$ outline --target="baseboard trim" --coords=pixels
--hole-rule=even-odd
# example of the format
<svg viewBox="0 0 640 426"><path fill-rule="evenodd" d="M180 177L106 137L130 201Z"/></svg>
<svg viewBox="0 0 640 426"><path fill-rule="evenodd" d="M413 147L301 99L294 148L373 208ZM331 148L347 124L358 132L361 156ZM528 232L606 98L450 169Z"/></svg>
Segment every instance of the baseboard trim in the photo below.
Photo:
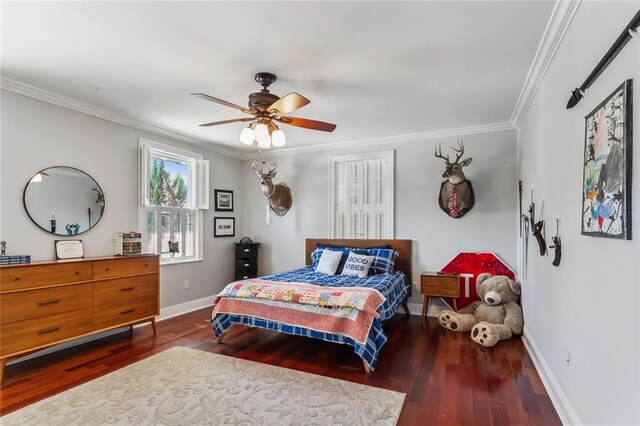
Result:
<svg viewBox="0 0 640 426"><path fill-rule="evenodd" d="M409 311L411 315L422 315L422 303L408 303ZM444 309L434 304L430 303L427 312L427 317L438 317L439 313ZM399 306L398 310L404 312Z"/></svg>
<svg viewBox="0 0 640 426"><path fill-rule="evenodd" d="M129 331L129 326L114 329L66 342L20 357L8 362L7 365L11 365L45 355L107 337L120 333ZM203 298L163 308L160 309L160 315L156 319L157 322L180 315L188 313L211 305L215 295L211 295ZM134 329L141 326L148 326L149 322L134 325Z"/></svg>
<svg viewBox="0 0 640 426"><path fill-rule="evenodd" d="M421 315L422 306L420 304L414 303L407 303L407 304L409 308L409 313L412 315ZM402 311L400 305L397 309L397 311Z"/></svg>
<svg viewBox="0 0 640 426"><path fill-rule="evenodd" d="M16 364L56 352L96 340L111 336L120 333L129 331L129 326L109 330L99 333L83 337L48 347L39 351L31 353L9 361L7 363L8 366ZM147 326L149 323L145 323Z"/></svg>
<svg viewBox="0 0 640 426"><path fill-rule="evenodd" d="M545 387L553 404L563 424L568 425L581 425L583 424L568 398L556 378L532 337L525 326L523 331L522 340Z"/></svg>
<svg viewBox="0 0 640 426"><path fill-rule="evenodd" d="M160 315L156 319L156 321L162 321L173 317L191 312L200 309L210 306L213 307L212 303L216 295L206 296L206 297L194 300L171 306L160 309Z"/></svg>

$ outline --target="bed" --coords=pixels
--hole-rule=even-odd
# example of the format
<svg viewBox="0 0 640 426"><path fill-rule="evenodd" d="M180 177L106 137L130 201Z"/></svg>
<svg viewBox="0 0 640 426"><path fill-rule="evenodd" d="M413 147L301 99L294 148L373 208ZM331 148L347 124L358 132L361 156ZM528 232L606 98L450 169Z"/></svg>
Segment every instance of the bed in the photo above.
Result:
<svg viewBox="0 0 640 426"><path fill-rule="evenodd" d="M262 277L231 283L215 298L212 319L213 331L220 344L227 330L237 324L277 331L288 334L309 337L352 346L356 354L362 358L365 371L370 372L374 371L380 349L386 342L387 338L381 324L392 316L401 303L408 315L406 301L411 291L411 240L329 239L305 239L305 258L307 266ZM340 275L328 275L315 272L311 264L311 255L318 244L363 248L387 244L398 253L392 274L372 275L362 278Z"/></svg>

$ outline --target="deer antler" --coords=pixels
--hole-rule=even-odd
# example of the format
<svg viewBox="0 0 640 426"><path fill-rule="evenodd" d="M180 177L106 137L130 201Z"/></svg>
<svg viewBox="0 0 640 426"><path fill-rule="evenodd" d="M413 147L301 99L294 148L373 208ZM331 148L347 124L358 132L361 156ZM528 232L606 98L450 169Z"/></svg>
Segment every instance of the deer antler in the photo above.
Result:
<svg viewBox="0 0 640 426"><path fill-rule="evenodd" d="M251 167L255 172L257 175L261 177L262 173L261 174L261 170L257 169L256 164L257 166L257 160L256 160L252 163Z"/></svg>
<svg viewBox="0 0 640 426"><path fill-rule="evenodd" d="M274 167L273 169L269 168L269 170L267 174L270 175L277 170L277 165L274 161L273 163L271 163Z"/></svg>
<svg viewBox="0 0 640 426"><path fill-rule="evenodd" d="M440 143L436 149L435 147L435 157L443 159L448 164L450 164L448 155L446 155L446 157L442 155L441 150L441 146Z"/></svg>
<svg viewBox="0 0 640 426"><path fill-rule="evenodd" d="M456 158L453 164L457 164L464 153L464 147L462 139L458 139L458 144L459 148L457 149L452 147L452 150L459 154L456 154Z"/></svg>

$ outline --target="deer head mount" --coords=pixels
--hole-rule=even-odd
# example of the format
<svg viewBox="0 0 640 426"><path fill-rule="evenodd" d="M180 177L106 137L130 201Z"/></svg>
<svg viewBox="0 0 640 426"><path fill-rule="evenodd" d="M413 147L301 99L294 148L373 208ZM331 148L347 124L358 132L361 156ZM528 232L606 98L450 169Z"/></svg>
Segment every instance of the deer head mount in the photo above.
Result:
<svg viewBox="0 0 640 426"><path fill-rule="evenodd" d="M459 162L464 153L464 146L462 140L458 140L458 148L452 148L456 153L456 159L451 163L448 155L444 156L442 155L440 143L435 150L435 157L444 159L446 167L442 177L447 179L442 182L439 197L439 202L440 208L452 218L459 218L465 215L474 205L475 201L475 197L471 182L467 180L462 169L471 163L472 159L471 157Z"/></svg>
<svg viewBox="0 0 640 426"><path fill-rule="evenodd" d="M282 183L275 184L271 181L276 175L277 163L270 163L274 168L268 168L267 172L262 171L262 167L268 163L261 161L261 167L258 169L258 161L254 161L251 167L256 173L260 179L261 188L262 192L267 199L268 207L278 216L283 216L290 210L292 203L291 189L286 184ZM267 210L267 224L270 222Z"/></svg>

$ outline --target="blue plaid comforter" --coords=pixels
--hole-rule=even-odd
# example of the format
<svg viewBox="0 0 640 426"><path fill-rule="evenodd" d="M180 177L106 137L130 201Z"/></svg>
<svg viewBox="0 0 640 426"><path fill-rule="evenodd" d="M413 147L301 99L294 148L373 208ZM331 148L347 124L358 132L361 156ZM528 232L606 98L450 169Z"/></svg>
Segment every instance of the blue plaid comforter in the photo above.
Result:
<svg viewBox="0 0 640 426"><path fill-rule="evenodd" d="M234 325L239 324L282 332L288 334L310 337L336 343L347 344L354 347L354 351L374 370L380 349L386 343L387 338L382 328L382 322L390 318L409 293L410 284L408 278L403 273L398 271L388 275L374 275L363 278L341 275L329 275L315 272L311 266L305 267L262 277L264 280L284 282L304 282L329 287L367 287L377 289L387 299L378 310L380 316L374 320L366 344L363 345L344 335L323 332L303 327L298 327L254 317L244 315L220 314L212 318L212 325L215 335L219 336L223 334Z"/></svg>

